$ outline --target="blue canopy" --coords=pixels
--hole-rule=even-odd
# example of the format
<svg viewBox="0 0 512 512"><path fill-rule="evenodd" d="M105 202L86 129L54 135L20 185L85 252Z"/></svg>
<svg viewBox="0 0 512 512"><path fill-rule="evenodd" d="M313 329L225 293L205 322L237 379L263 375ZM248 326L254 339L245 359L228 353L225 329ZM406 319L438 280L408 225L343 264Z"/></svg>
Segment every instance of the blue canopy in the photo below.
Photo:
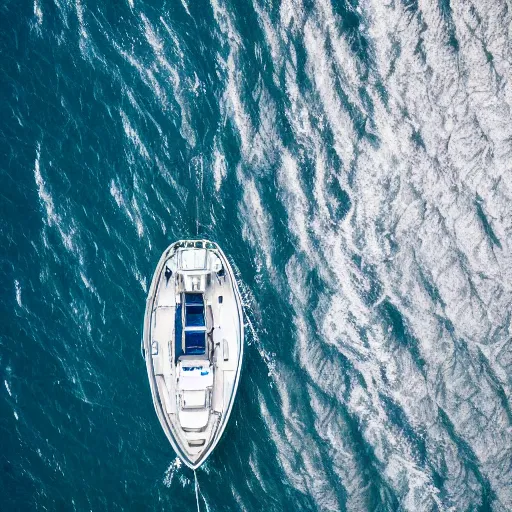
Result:
<svg viewBox="0 0 512 512"><path fill-rule="evenodd" d="M200 355L205 353L205 338L206 334L205 331L185 331L185 353L188 355Z"/></svg>
<svg viewBox="0 0 512 512"><path fill-rule="evenodd" d="M185 293L185 303L187 306L190 305L199 305L204 306L204 301L203 294L201 293Z"/></svg>
<svg viewBox="0 0 512 512"><path fill-rule="evenodd" d="M195 306L197 305L192 306L186 305L185 324L186 327L205 327L204 306Z"/></svg>

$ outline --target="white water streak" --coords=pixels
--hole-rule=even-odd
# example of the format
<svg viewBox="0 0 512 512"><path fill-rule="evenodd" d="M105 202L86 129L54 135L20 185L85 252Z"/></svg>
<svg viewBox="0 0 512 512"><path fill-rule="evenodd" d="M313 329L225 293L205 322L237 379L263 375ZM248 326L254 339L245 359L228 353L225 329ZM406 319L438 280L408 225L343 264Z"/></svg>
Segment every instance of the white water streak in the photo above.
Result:
<svg viewBox="0 0 512 512"><path fill-rule="evenodd" d="M319 0L309 16L299 0L281 3L279 24L272 23L267 7L257 3L255 9L274 64L273 81L278 86L283 70L288 103L282 106L299 149L309 156L305 160L271 132L252 124L245 98L251 97L237 68L240 39L231 15L215 1L216 19L229 42L225 99L226 111L240 135L243 163L237 167L237 177L245 190L240 215L247 220L244 235L271 268L274 247L272 215L260 198L258 175L245 169L255 163L255 150L277 169L277 193L288 213L287 226L296 239L299 252L285 265L296 317L299 361L317 387L340 401L348 393L347 410L362 423L362 435L383 468L383 476L408 510L467 508L480 504L482 485L442 417L447 419L473 452L483 473L505 508L512 505L508 465L512 432L499 394L490 382L497 382L509 402L512 395L508 378L511 325L502 326L503 314L512 304L510 233L512 229L511 157L512 153L511 97L511 50L506 26L511 17L504 2L471 4L465 0L451 1L450 20L433 3L419 0L417 13L400 5L367 0L357 8L361 32L370 42L368 76L363 78L360 71L367 68L339 28L341 20L328 0ZM326 287L314 314L320 339L343 355L366 383L348 389L328 371L325 346L310 347L314 333L303 320L308 311L307 277L310 268L316 269ZM422 432L428 456L438 473L447 467L443 499L434 482L434 472L419 459L416 446L394 422L382 400L383 393L400 408L413 431ZM270 427L286 475L299 490L313 494L293 468L293 445L283 440L277 426ZM380 309L387 304L397 309L416 348L401 345L393 328L383 326ZM364 480L352 487L353 475L341 462L337 467L354 509L365 509ZM334 214L342 205L330 186L337 184L349 195L352 205L341 223ZM306 71L313 87L298 81L298 62L295 48L302 44L306 55ZM269 127L275 125L276 109L268 110L265 87L258 83L260 117L266 109ZM378 142L356 133L354 119L347 102L366 118L364 130ZM357 452L347 443L341 451L333 444L334 458L348 456L354 469L358 467ZM284 409L292 385L286 386L281 371L277 383ZM311 406L318 416L326 406L311 388ZM312 452L299 455L312 473L322 472L312 461ZM304 180L303 167L314 161L314 183ZM324 133L331 133L338 163L330 156ZM336 435L343 435L343 419L332 412ZM378 282L379 294L370 305L365 297ZM450 29L459 43L458 52L451 46ZM474 363L483 355L489 369ZM266 422L274 423L262 405ZM369 100L361 99L362 86ZM262 153L260 139L268 146ZM268 152L269 140L276 152Z"/></svg>

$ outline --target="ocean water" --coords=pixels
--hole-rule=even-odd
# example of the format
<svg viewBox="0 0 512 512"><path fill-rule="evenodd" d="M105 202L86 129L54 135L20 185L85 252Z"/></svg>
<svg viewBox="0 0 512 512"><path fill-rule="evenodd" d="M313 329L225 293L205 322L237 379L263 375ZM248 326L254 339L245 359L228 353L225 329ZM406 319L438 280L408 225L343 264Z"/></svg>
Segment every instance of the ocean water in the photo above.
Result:
<svg viewBox="0 0 512 512"><path fill-rule="evenodd" d="M212 511L512 511L512 6L509 0L111 0L3 0L0 5L0 285L0 511L204 510ZM217 241L233 262L243 295L247 326L244 368L235 406L225 436L205 465L197 471L197 502L193 472L179 464L157 420L140 348L145 300L152 273L163 250L177 238L203 236Z"/></svg>

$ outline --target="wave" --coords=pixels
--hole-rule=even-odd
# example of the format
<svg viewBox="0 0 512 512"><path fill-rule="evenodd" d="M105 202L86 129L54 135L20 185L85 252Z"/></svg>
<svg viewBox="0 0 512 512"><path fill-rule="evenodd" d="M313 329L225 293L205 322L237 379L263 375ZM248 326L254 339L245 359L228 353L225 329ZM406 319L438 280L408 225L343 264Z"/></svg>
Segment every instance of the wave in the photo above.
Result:
<svg viewBox="0 0 512 512"><path fill-rule="evenodd" d="M336 453L348 420L362 433L358 442L370 447L367 461L357 449L350 455L356 467L369 463L382 478L375 492L399 500L409 510L482 505L491 501L494 507L511 506L506 458L510 456L510 387L502 361L490 354L502 352L506 336L493 320L510 305L509 282L506 227L510 221L510 196L503 179L510 153L508 92L498 93L497 84L506 87L496 70L505 62L499 57L508 53L499 16L509 16L503 5L486 4L477 11L467 2L454 3L448 16L429 2L418 2L417 8L364 1L355 15L368 45L366 66L339 28L343 21L329 2L319 2L309 14L297 3L281 5L281 23L259 3L254 7L274 68L271 75L274 84L284 79L288 96L281 104L294 139L272 141L273 152L266 152L268 163L278 172L275 192L287 214L287 225L298 250L286 266L295 317L297 360L310 381L309 403L318 419L333 398L340 405L329 412L329 425L315 421L316 434L327 440L326 428L332 428L332 450ZM288 478L299 491L313 496L319 509L335 509L341 504L324 489L324 481L336 487L336 479L318 465L317 442L312 440L309 449L296 454L291 433L283 440L277 424L270 428ZM254 164L252 142L262 125L249 118L245 77L233 73L241 40L226 7L219 8L227 18L218 22L229 41L225 103L242 146L242 170ZM263 183L258 174L237 170L237 176L244 193L239 212L245 220L245 239L261 254L271 276L278 234L270 227L278 221L258 196ZM335 474L350 491L345 499L355 508L364 509L373 498L368 480L361 478L357 487L347 468L340 464ZM283 378L284 370L276 373L287 431L296 429L293 409L285 410L286 397L296 385L296 377ZM320 282L316 308L310 312L308 286L313 273ZM316 475L320 493L304 484L301 474ZM272 111L270 124L280 124L282 114ZM304 474L290 461L302 457ZM272 425L272 415L263 409L264 420ZM297 51L306 57L299 70ZM490 61L486 41L494 47ZM349 366L344 377L338 364ZM262 111L268 102L260 102L256 107ZM272 89L269 82L258 89Z"/></svg>

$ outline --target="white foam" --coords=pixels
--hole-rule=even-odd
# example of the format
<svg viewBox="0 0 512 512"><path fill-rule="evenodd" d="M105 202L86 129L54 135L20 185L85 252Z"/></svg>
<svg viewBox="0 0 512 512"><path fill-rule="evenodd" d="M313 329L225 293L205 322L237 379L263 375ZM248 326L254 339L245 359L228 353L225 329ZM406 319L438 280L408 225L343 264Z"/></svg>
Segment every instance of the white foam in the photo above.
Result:
<svg viewBox="0 0 512 512"><path fill-rule="evenodd" d="M178 35L177 34L167 23L163 17L161 15L160 20L160 21L171 38L177 53L182 63L184 61L185 55L181 47L181 46Z"/></svg>
<svg viewBox="0 0 512 512"><path fill-rule="evenodd" d="M131 203L134 213L134 217L138 238L142 238L144 234L144 227L139 206L138 207L138 203L136 199L136 195L134 193ZM147 243L150 243L149 239ZM139 187L135 187L136 189Z"/></svg>
<svg viewBox="0 0 512 512"><path fill-rule="evenodd" d="M286 38L287 34L286 33L288 29L292 28L292 33L304 24L305 10L301 0L284 0L280 6L279 12L282 30L281 29L282 37Z"/></svg>
<svg viewBox="0 0 512 512"><path fill-rule="evenodd" d="M308 65L311 69L310 75L314 82L321 99L324 113L329 122L329 126L333 133L335 142L334 149L343 163L347 168L351 165L354 157L354 145L355 137L353 123L348 113L345 109L336 93L336 87L332 65L326 50L326 37L313 22L307 21L304 27L304 41L308 57Z"/></svg>
<svg viewBox="0 0 512 512"><path fill-rule="evenodd" d="M232 117L236 128L240 136L241 150L246 158L251 155L254 131L250 117L242 100L242 90L239 71L235 59L237 54L232 51L227 60L227 67L228 81L226 89L226 101L229 106L228 112Z"/></svg>
<svg viewBox="0 0 512 512"><path fill-rule="evenodd" d="M249 115L243 101L243 77L239 66L239 62L243 49L243 44L240 36L234 25L230 12L220 0L211 0L211 3L215 19L224 37L219 38L223 42L227 40L229 47L229 55L225 61L219 54L218 61L219 66L224 70L227 75L227 82L223 99L222 108L222 112L225 117L230 116L239 134L241 150L245 159L250 158L253 148L254 129Z"/></svg>
<svg viewBox="0 0 512 512"><path fill-rule="evenodd" d="M183 489L191 484L191 480L182 474L178 474L178 479L182 487Z"/></svg>
<svg viewBox="0 0 512 512"><path fill-rule="evenodd" d="M141 212L136 197L140 191L137 178L135 176L134 181L134 187L135 193L132 197L131 201L127 202L120 188L120 186L116 181L112 179L110 185L110 193L119 208L123 211L135 228L138 237L142 238L144 234L144 225ZM144 289L144 286L141 281L141 285ZM150 239L147 244L151 244Z"/></svg>
<svg viewBox="0 0 512 512"><path fill-rule="evenodd" d="M187 0L181 0L181 2L188 15L192 17L190 13L188 5L186 1Z"/></svg>
<svg viewBox="0 0 512 512"><path fill-rule="evenodd" d="M168 104L166 95L155 76L153 70L150 68L146 68L130 53L120 48L115 41L111 41L113 45L124 59L137 70L143 83L147 86L160 101L164 110Z"/></svg>
<svg viewBox="0 0 512 512"><path fill-rule="evenodd" d="M240 36L234 26L234 24L231 18L230 12L222 2L218 0L211 0L211 4L216 22L217 22L221 30L227 37L232 49L237 48L243 44Z"/></svg>
<svg viewBox="0 0 512 512"><path fill-rule="evenodd" d="M267 272L274 273L271 253L272 249L272 233L270 219L263 207L259 193L254 180L247 178L241 179L244 183L243 202L244 200L243 215L247 222L247 226L243 229L242 234L246 240L249 240L253 246L259 248L259 253L263 252L263 260Z"/></svg>
<svg viewBox="0 0 512 512"><path fill-rule="evenodd" d="M503 230L504 210L510 203L509 189L500 185L492 192L506 168L502 155L510 152L510 138L505 142L511 123L503 124L507 110L505 97L496 92L494 79L482 47L488 30L499 57L504 24L497 22L496 15L503 16L501 4L487 5L481 22L477 24L466 1L452 3L452 16L460 49L457 53L447 45L447 27L435 4L419 1L423 21L397 8L391 9L376 1L364 3L381 77L388 76L386 83L390 104L383 106L379 92L371 87L366 88L375 104L374 119L380 141L379 149L365 144L355 183L358 199L353 220L365 242L365 257L377 263L378 274L404 313L430 369L425 389L439 387L439 374L446 389L441 405L457 432L468 442L478 459L480 465L503 504L511 503L498 462L502 454L495 452L493 463L485 446L497 446L493 439L499 438L499 446L511 446L508 432L500 421L481 426L479 416L505 418L498 395L489 387L482 371L475 368L472 359L478 359L479 344L487 346L494 328L490 316L510 302L510 294L502 295L500 282L509 281L507 250L494 250L482 226L475 205L476 193L480 196L487 215L502 244L508 245ZM429 405L418 406L417 397L409 396L409 388L402 388L396 395L409 419L421 424L427 421ZM448 497L454 502L477 503L471 485L463 483L454 470L445 485L458 497ZM445 306L435 302L425 290L418 268L429 278ZM446 443L447 435L430 415L437 437L428 440L434 447L441 437ZM488 362L496 375L506 375L499 360L491 357ZM473 477L455 450L450 462L452 468L460 466ZM384 237L371 226L375 219L385 219ZM391 375L394 386L401 370L399 358L393 357L395 366ZM425 149L411 141L415 131L421 135ZM440 318L447 318L455 332L449 334ZM399 45L402 53L393 60L393 43ZM454 339L465 339L465 349L454 343ZM505 380L500 383L510 396L510 389ZM419 37L423 53L416 51ZM407 379L416 377L411 367ZM401 249L393 252L391 242ZM491 157L490 142L494 149Z"/></svg>
<svg viewBox="0 0 512 512"><path fill-rule="evenodd" d="M254 324L252 320L254 314L260 314L258 310L258 304L254 296L248 286L240 279L240 272L234 263L231 262L241 297L245 323L244 325L244 329L248 328L251 334L251 338L246 338L248 344L250 345L254 343L260 356L267 367L268 371L268 377L273 377L276 365L276 354L266 351L261 340L258 328ZM272 382L270 380L270 386L272 386Z"/></svg>
<svg viewBox="0 0 512 512"><path fill-rule="evenodd" d="M110 186L110 193L114 199L118 207L120 207L124 204L124 200L122 195L114 180L112 178Z"/></svg>
<svg viewBox="0 0 512 512"><path fill-rule="evenodd" d="M81 0L76 0L75 6L76 8L77 16L79 23L80 30L80 34L82 38L87 39L88 35L86 30L84 21L83 8L81 2Z"/></svg>
<svg viewBox="0 0 512 512"><path fill-rule="evenodd" d="M149 153L146 147L142 141L138 133L132 126L127 116L121 108L119 112L122 120L123 128L126 136L133 144L137 149L141 155L144 159L149 160L150 158Z"/></svg>
<svg viewBox="0 0 512 512"><path fill-rule="evenodd" d="M18 280L16 280L14 281L15 287L15 291L16 301L19 307L22 307L21 294L21 288L20 284Z"/></svg>
<svg viewBox="0 0 512 512"><path fill-rule="evenodd" d="M64 223L60 215L57 214L53 198L43 178L40 167L40 144L37 145L36 156L34 167L34 175L40 200L46 211L46 225L49 227L55 226L60 234L62 242L66 249L72 253L76 253L80 261L83 259L78 246L75 242L76 229L72 221L70 227L65 228ZM43 233L46 246L47 244L46 239Z"/></svg>
<svg viewBox="0 0 512 512"><path fill-rule="evenodd" d="M34 14L36 17L38 25L41 26L43 21L43 13L40 6L38 2L38 0L34 0Z"/></svg>
<svg viewBox="0 0 512 512"><path fill-rule="evenodd" d="M175 66L171 65L166 58L162 39L158 36L156 31L146 16L141 13L141 18L143 22L146 39L151 46L160 66L169 73L173 86L174 98L177 102L181 111L181 126L180 133L187 141L192 148L196 145L195 132L190 124L190 110L185 98L187 98L183 92L183 86L181 82L180 75ZM160 19L167 31L172 37L175 44L177 39L174 33L165 22L161 16ZM152 76L152 82L157 83L152 71L146 70L147 74ZM183 67L183 52L180 52L181 67ZM179 47L179 41L177 45Z"/></svg>
<svg viewBox="0 0 512 512"><path fill-rule="evenodd" d="M146 16L142 12L140 15L144 25L145 35L147 40L151 46L155 54L163 57L163 47L164 49L163 43L157 35L151 24ZM165 64L170 67L169 63Z"/></svg>
<svg viewBox="0 0 512 512"><path fill-rule="evenodd" d="M295 159L289 151L283 148L282 157L282 164L278 176L280 186L282 191L286 193L284 200L290 213L289 220L292 230L299 240L300 247L307 251L310 246L310 240L308 230L309 221L308 218L308 202L302 186L297 163Z"/></svg>
<svg viewBox="0 0 512 512"><path fill-rule="evenodd" d="M273 77L274 83L279 87L279 76L277 71L282 66L283 54L281 48L281 38L274 26L269 16L264 9L260 7L257 3L253 3L254 7L257 14L266 40L269 46L274 68Z"/></svg>
<svg viewBox="0 0 512 512"><path fill-rule="evenodd" d="M12 397L12 393L9 385L7 381L8 380L4 380L4 384L8 393L10 397Z"/></svg>
<svg viewBox="0 0 512 512"><path fill-rule="evenodd" d="M137 269L135 272L135 277L141 286L141 288L145 291L143 292L147 292L147 280Z"/></svg>
<svg viewBox="0 0 512 512"><path fill-rule="evenodd" d="M227 172L226 162L224 154L220 151L216 144L214 148L213 161L213 167L215 188L217 192L220 190L223 180L226 176Z"/></svg>
<svg viewBox="0 0 512 512"><path fill-rule="evenodd" d="M176 457L173 462L169 465L168 469L166 470L163 482L166 487L170 488L173 480L177 472L178 472L182 465L182 463L178 456Z"/></svg>
<svg viewBox="0 0 512 512"><path fill-rule="evenodd" d="M40 170L40 145L38 144L36 157L34 167L34 172L36 184L38 188L38 195L44 206L46 211L47 221L48 226L50 226L57 223L58 219L56 214L52 196L50 194L47 190L43 179Z"/></svg>
<svg viewBox="0 0 512 512"><path fill-rule="evenodd" d="M427 62L434 74L430 79L416 47L422 27L416 18L396 7L376 2L364 2L359 10L372 37L376 58L376 72L370 68L365 87L375 109L366 128L380 139L376 146L362 139L352 188L341 171L331 168L322 135L312 128L311 117L324 114L334 135L337 154L345 164L354 161L355 138L351 120L334 87L334 78L341 73L343 89L350 101L366 112L359 96L358 63L337 30L338 22L328 2L319 3L319 15L309 20L304 27L309 73L322 104L297 82L293 61L283 64L290 108L285 111L298 144L315 161L315 177L311 188L301 175L301 165L296 153L283 148L277 192L288 213L288 228L297 239L299 252L285 266L298 330L304 332L296 347L301 364L319 388L336 398L348 391L327 355L324 342L343 354L364 379L367 389L353 382L348 404L351 414L363 424L362 434L384 469L384 477L409 509L443 508L431 469L418 459L414 444L390 420L379 393L384 393L401 408L412 429L423 433L430 459L438 469L447 463L450 474L443 486L449 506L470 508L480 500L475 476L436 413L439 399L435 394L440 379L447 388L443 408L475 452L502 503L508 503L502 472L485 454L483 446L493 435L501 440L493 446L510 446L508 426L497 396L485 382L477 388L468 375L480 375L454 344L439 318L448 317L462 338L486 344L492 325L486 317L510 306L510 294L501 287L500 280L509 283L510 251L497 251L490 245L475 209L475 193L484 194L485 212L504 247L508 247L505 226L510 226L510 196L507 186L497 179L506 168L503 155L508 155L508 130L499 114L510 112L505 105L488 110L489 95L471 93L481 85L489 89L481 47L477 56L473 47L480 40L467 36L469 81L471 104L460 80L460 63L447 47L444 23L432 3L419 2L429 30L421 33ZM383 329L379 308L388 300L399 309L426 365L425 376L418 368L409 347L398 345L392 330ZM325 285L315 315L320 344L311 344L315 333L305 327L308 269L315 268ZM278 446L279 460L293 486L310 493L293 469L293 453L276 425L270 428ZM352 207L343 223L333 222L329 212L337 198L326 186L332 178L351 194ZM502 335L495 351L488 349L489 361L509 397L505 369L496 358L508 343ZM362 300L373 283L364 273L365 264L374 269L382 290L373 307ZM440 307L426 290L417 267L423 268L448 307ZM282 2L282 23L298 31L293 4ZM240 171L239 181L258 191L258 178ZM475 424L473 414L476 407L485 418L499 418L496 424ZM375 83L383 79L390 99L386 106ZM357 505L364 492L360 483L348 493ZM492 157L486 136L504 152ZM424 152L411 138L419 131L426 146ZM453 395L463 396L464 404L457 411ZM395 62L392 57L397 39L402 50ZM490 194L491 182L499 183L500 194ZM362 270L353 263L353 255L362 258ZM341 463L335 470L350 481ZM447 449L442 458L435 450L440 445ZM473 164L482 155L487 167ZM283 398L285 416L293 415ZM277 381L283 396L291 392ZM262 216L273 220L262 204ZM475 392L479 397L478 404L469 398ZM246 239L254 246L259 236ZM333 421L342 424L341 419L333 412ZM446 365L454 357L459 365ZM478 28L495 26L495 20ZM264 413L265 421L272 425L272 420Z"/></svg>
<svg viewBox="0 0 512 512"><path fill-rule="evenodd" d="M80 270L80 277L87 290L93 294L101 304L102 301L98 292L91 281L90 280L86 275L83 270Z"/></svg>
<svg viewBox="0 0 512 512"><path fill-rule="evenodd" d="M286 474L287 480L294 488L310 496L318 507L323 510L339 511L341 507L336 491L329 481L328 472L324 464L328 464L330 470L330 463L322 457L317 444L295 408L290 401L290 392L292 388L300 388L284 366L278 368L276 383L284 423L278 427L278 418L274 418L269 412L263 396L258 396L262 415L270 431L271 437L276 447L280 465ZM299 468L303 468L302 472Z"/></svg>
<svg viewBox="0 0 512 512"><path fill-rule="evenodd" d="M355 55L350 48L349 41L341 35L337 27L342 25L337 15L334 14L331 2L327 0L318 0L319 10L322 14L324 25L327 30L328 39L332 46L336 65L335 69L336 75L342 78L344 92L346 93L351 103L356 105L361 108L364 108L360 100L358 92L361 86L360 71L361 64L356 53Z"/></svg>

